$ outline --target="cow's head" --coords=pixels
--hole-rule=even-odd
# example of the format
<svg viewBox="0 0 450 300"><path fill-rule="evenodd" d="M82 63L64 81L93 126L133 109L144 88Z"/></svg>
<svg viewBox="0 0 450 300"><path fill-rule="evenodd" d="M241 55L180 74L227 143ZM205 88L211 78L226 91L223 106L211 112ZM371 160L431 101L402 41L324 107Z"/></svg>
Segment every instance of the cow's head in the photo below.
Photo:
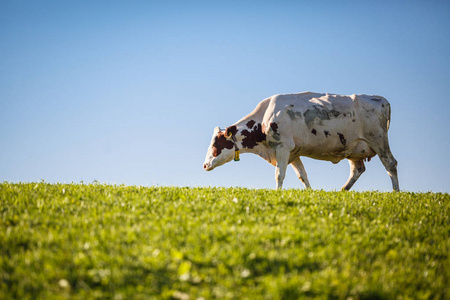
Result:
<svg viewBox="0 0 450 300"><path fill-rule="evenodd" d="M214 131L210 146L209 146L208 150L203 167L206 171L210 171L217 167L222 165L234 159L234 143L232 137L232 135L236 134L237 130L236 126L229 126L226 130L222 130L218 127L215 128Z"/></svg>

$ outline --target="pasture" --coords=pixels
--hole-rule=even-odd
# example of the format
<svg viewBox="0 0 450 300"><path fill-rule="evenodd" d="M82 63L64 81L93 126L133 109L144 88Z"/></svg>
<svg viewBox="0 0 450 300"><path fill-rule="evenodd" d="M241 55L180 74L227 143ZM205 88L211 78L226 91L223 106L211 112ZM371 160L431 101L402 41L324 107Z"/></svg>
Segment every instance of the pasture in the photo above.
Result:
<svg viewBox="0 0 450 300"><path fill-rule="evenodd" d="M0 299L84 299L88 298L133 299L285 299L312 298L353 299L450 299L450 195L439 193L328 192L316 190L276 190L233 188L146 187L88 184L6 183L0 183Z"/></svg>

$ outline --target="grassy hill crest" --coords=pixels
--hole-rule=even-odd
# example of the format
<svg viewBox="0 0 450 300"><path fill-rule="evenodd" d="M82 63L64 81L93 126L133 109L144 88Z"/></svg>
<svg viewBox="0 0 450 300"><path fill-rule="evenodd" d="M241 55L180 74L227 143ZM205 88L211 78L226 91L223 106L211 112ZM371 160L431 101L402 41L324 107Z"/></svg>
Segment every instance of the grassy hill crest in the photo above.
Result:
<svg viewBox="0 0 450 300"><path fill-rule="evenodd" d="M161 298L166 299L263 299L331 298L342 299L448 299L450 271L450 195L441 193L328 192L316 190L277 190L233 188L143 187L88 184L8 183L0 183L0 299L98 298L135 299Z"/></svg>

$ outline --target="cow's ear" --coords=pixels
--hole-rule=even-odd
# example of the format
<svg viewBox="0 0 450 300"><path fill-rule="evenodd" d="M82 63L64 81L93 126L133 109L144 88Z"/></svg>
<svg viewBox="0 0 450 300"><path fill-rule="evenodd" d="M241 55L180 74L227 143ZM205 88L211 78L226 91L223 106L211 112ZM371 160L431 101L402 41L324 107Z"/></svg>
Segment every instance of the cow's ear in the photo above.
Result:
<svg viewBox="0 0 450 300"><path fill-rule="evenodd" d="M231 136L236 134L237 132L237 128L234 124L233 126L227 127L225 132L225 136L227 137L231 137Z"/></svg>

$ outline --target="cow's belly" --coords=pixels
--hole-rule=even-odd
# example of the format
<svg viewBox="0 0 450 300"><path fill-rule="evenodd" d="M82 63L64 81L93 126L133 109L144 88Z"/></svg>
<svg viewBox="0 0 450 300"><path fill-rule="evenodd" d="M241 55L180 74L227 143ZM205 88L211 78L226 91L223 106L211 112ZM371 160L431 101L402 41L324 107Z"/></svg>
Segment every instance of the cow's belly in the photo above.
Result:
<svg viewBox="0 0 450 300"><path fill-rule="evenodd" d="M346 136L342 134L334 136L330 135L324 140L320 140L315 143L296 143L295 147L291 152L290 162L296 158L296 157L303 156L321 160L329 161L336 163L344 159L360 160L363 159L370 158L376 155L372 148L362 139L356 137L351 139L350 136Z"/></svg>

